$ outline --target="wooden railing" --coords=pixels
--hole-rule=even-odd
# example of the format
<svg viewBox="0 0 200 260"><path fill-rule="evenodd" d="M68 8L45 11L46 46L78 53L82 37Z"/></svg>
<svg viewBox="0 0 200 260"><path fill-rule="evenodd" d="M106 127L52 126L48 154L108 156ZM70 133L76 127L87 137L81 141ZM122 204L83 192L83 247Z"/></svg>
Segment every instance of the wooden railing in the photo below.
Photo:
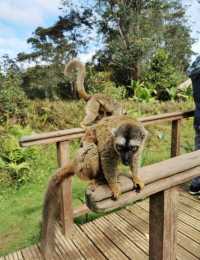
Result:
<svg viewBox="0 0 200 260"><path fill-rule="evenodd" d="M59 167L63 166L69 159L69 141L79 138L84 135L84 130L80 128L73 128L75 129L70 129L52 132L48 133L36 134L32 136L24 137L20 140L21 147L26 147L34 145L49 144L56 144L57 150L57 155L58 163ZM187 111L185 112L180 112L170 113L142 118L138 119L145 125L150 125L167 122L171 122L171 157L179 155L180 151L180 127L182 119L192 117L195 111ZM79 216L90 211L86 205L83 205L77 209L73 210L72 205L72 189L71 178L64 181L61 190L61 212L60 216L64 234L70 234L72 227L74 217ZM173 189L169 191L164 191L163 195L159 195L155 194L150 200L150 204L157 206L163 199L169 200L167 199L175 194L175 192ZM173 205L167 205L171 208ZM162 196L158 198L157 196Z"/></svg>

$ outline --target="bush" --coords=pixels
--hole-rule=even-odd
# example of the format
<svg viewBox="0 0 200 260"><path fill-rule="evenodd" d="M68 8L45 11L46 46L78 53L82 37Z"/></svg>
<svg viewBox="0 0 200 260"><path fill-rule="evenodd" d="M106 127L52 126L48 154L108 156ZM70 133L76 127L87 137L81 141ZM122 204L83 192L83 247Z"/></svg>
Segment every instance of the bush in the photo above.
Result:
<svg viewBox="0 0 200 260"><path fill-rule="evenodd" d="M167 100L175 99L176 97L176 88L178 84L178 83L181 79L173 65L170 60L169 55L164 49L158 49L152 59L150 63L150 65L148 71L145 76L145 84L149 90L154 90L154 94L158 100L166 101Z"/></svg>
<svg viewBox="0 0 200 260"><path fill-rule="evenodd" d="M0 123L4 123L11 119L13 123L18 123L25 124L27 117L27 111L28 103L29 103L25 94L21 88L20 89L21 80L20 76L17 73L13 72L9 72L3 77L1 77L0 82Z"/></svg>
<svg viewBox="0 0 200 260"><path fill-rule="evenodd" d="M125 88L124 86L118 87L116 87L115 83L111 81L111 73L109 72L91 72L90 70L86 84L88 91L93 94L96 93L102 93L109 96L113 97L115 99L119 100L125 97Z"/></svg>
<svg viewBox="0 0 200 260"><path fill-rule="evenodd" d="M26 149L19 147L19 137L26 134L31 131L28 128L24 130L19 126L15 126L17 127L12 127L5 130L5 133L2 134L0 138L0 182L5 182L16 185L18 187L28 181L31 177L31 160L36 159L38 152L35 148L30 148Z"/></svg>

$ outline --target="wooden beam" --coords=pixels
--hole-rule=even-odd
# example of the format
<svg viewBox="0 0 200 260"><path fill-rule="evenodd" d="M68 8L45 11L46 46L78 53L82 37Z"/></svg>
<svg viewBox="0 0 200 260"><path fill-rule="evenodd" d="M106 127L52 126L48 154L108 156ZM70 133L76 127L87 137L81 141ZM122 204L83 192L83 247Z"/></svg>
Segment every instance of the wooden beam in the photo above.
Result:
<svg viewBox="0 0 200 260"><path fill-rule="evenodd" d="M196 167L200 165L200 150L185 154L163 161L143 167L139 169L139 176L143 181L145 184L149 184L159 180L162 179L181 173ZM100 201L111 197L111 192L107 185L98 185L95 190L95 192L91 192L88 188L87 195L94 201ZM121 181L121 188L123 192L126 192L132 189L133 185L131 179L124 177L126 176L121 176L123 177L120 177Z"/></svg>
<svg viewBox="0 0 200 260"><path fill-rule="evenodd" d="M82 137L84 133L84 129L80 128L74 128L72 129L68 129L57 131L55 131L47 133L35 134L31 136L26 136L22 138L21 137L20 144L22 147L26 147L34 145L46 144L50 144L54 143L67 141L75 139ZM139 118L139 122L140 120L144 125L148 125L166 122L180 119L192 117L194 113L193 109L190 111L180 112L168 113L152 116L145 117L143 118Z"/></svg>
<svg viewBox="0 0 200 260"><path fill-rule="evenodd" d="M145 182L145 187L140 193L136 193L133 189L133 184L131 178L124 176L120 176L119 180L122 194L117 201L113 201L111 198L112 195L110 190L107 185L101 185L97 186L95 191L92 191L88 188L86 192L86 203L89 208L94 211L99 212L105 212L119 208L136 201L147 197L158 192L162 191L186 182L199 175L200 169L200 151L196 151L191 153L175 157L165 161L141 168L139 172L139 176Z"/></svg>
<svg viewBox="0 0 200 260"><path fill-rule="evenodd" d="M177 120L172 121L172 125L171 140L171 157L174 157L179 155L180 153L180 133L181 123L181 119Z"/></svg>
<svg viewBox="0 0 200 260"><path fill-rule="evenodd" d="M72 197L72 178L67 178L62 184L61 189L60 212L60 216L63 230L63 234L66 236L70 236L72 231L73 221L73 216ZM57 143L57 154L59 167L63 166L68 162L69 158L69 143L67 142L59 142L61 143Z"/></svg>
<svg viewBox="0 0 200 260"><path fill-rule="evenodd" d="M194 115L194 110L189 110L191 111L182 111L170 113L161 114L157 115L151 116L140 118L139 117L139 121L143 123L144 125L148 125L161 123L166 122L177 120L185 118L193 117Z"/></svg>
<svg viewBox="0 0 200 260"><path fill-rule="evenodd" d="M177 219L177 200L178 194L177 189L178 188L174 187L169 189L155 194L150 196L150 200L149 227L150 228L149 235L149 260L176 260L176 251Z"/></svg>

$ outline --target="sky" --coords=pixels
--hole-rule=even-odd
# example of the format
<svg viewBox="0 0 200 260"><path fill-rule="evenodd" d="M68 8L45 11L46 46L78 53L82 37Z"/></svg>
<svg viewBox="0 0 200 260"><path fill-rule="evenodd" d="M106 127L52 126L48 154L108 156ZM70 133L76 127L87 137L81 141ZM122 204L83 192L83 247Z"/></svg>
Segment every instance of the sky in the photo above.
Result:
<svg viewBox="0 0 200 260"><path fill-rule="evenodd" d="M61 10L59 10L60 0L33 0L29 1L25 0L0 0L0 56L6 53L12 58L16 57L16 54L20 52L29 52L30 48L26 42L27 38L31 36L36 27L41 26L45 27L50 26L57 20L58 15L61 15ZM197 39L196 43L193 46L193 50L198 53L200 53L200 34L197 32L200 31L200 3L198 3L198 0L182 0L183 4L187 6L187 16L188 21L192 28L192 36ZM80 57L83 62L90 60L95 51L95 46L94 48L90 48L89 52L80 54Z"/></svg>

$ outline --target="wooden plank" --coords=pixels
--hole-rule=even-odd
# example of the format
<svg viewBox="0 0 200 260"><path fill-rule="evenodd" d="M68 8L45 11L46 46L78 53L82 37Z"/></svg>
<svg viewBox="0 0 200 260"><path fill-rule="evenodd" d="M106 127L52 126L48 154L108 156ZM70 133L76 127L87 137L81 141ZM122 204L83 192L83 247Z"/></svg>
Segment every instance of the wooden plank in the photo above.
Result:
<svg viewBox="0 0 200 260"><path fill-rule="evenodd" d="M16 259L20 260L23 260L23 257L21 251L17 251L16 253L18 258Z"/></svg>
<svg viewBox="0 0 200 260"><path fill-rule="evenodd" d="M73 243L72 238L76 235L74 231L74 226L72 232L70 240L69 238L65 238L62 234L60 230L57 225L56 230L56 244L57 254L60 256L59 259L61 258L66 259L85 259L79 251L76 245Z"/></svg>
<svg viewBox="0 0 200 260"><path fill-rule="evenodd" d="M72 197L72 180L73 179L69 178L63 181L61 188L61 194L60 213L61 221L63 230L63 234L70 237L72 230L73 220L73 216ZM69 158L69 143L67 142L62 142L57 144L57 152L59 168L63 166L68 162Z"/></svg>
<svg viewBox="0 0 200 260"><path fill-rule="evenodd" d="M97 228L101 230L106 236L107 237L122 251L128 258L132 259L143 260L148 259L148 258L147 254L143 251L130 240L128 236L125 235L121 232L112 224L104 218L102 217L93 222Z"/></svg>
<svg viewBox="0 0 200 260"><path fill-rule="evenodd" d="M183 173L183 171L187 171L199 166L200 166L200 162L199 159L200 155L200 151L196 151L189 153L185 154L156 163L143 167L139 170L139 177L143 180L145 184L149 184L162 179L181 173L180 177ZM88 198L90 195L90 200L96 201L100 201L105 199L111 197L111 192L107 185L98 185L95 190L95 192L93 192L89 189L88 188L87 194ZM122 180L120 184L123 192L125 192L130 190L134 187L133 186L131 182L131 178L127 178L123 176L121 176Z"/></svg>
<svg viewBox="0 0 200 260"><path fill-rule="evenodd" d="M149 224L148 226L149 221L149 217L148 212L145 208L138 206L138 202L137 205L132 206L134 207L129 207L128 210L124 211L126 210L118 211L120 212L116 214L120 214L124 219L124 220L129 221L130 224L137 227L137 229L146 234L146 233L148 233ZM179 260L192 260L199 259L195 256L194 256L193 252L190 252L187 250L189 249L192 251L192 247L190 247L191 243L193 243L192 239L185 250L184 246L183 248L184 243L180 238L178 232L178 237L177 254L176 258ZM143 203L140 204L143 206L147 204L145 201L145 204ZM132 213L128 213L129 210ZM131 218L131 216L135 216L133 217Z"/></svg>
<svg viewBox="0 0 200 260"><path fill-rule="evenodd" d="M189 238L183 234L179 232L178 235L178 241L181 241L181 246L189 251L190 253L198 258L200 257L200 244L196 243L198 242L193 241L192 242L190 238ZM180 245L180 242L179 243Z"/></svg>
<svg viewBox="0 0 200 260"><path fill-rule="evenodd" d="M148 234L145 235L139 231L133 226L129 223L125 221L118 215L114 213L113 213L106 216L102 218L105 219L108 221L109 221L110 225L115 225L113 226L117 229L126 236L127 236L132 243L136 244L136 246L146 253L148 254L149 249L148 244Z"/></svg>
<svg viewBox="0 0 200 260"><path fill-rule="evenodd" d="M30 251L29 252L29 248L23 248L25 249L21 250L22 255L24 259L29 260L31 260L32 259L32 255Z"/></svg>
<svg viewBox="0 0 200 260"><path fill-rule="evenodd" d="M185 223L186 224L194 228L200 232L200 222L196 219L195 219L189 215L188 215L183 212L179 212L179 216L178 214L179 219Z"/></svg>
<svg viewBox="0 0 200 260"><path fill-rule="evenodd" d="M73 140L78 139L80 139L84 134L85 133L82 133L78 134L73 134L65 136L57 137L46 139L39 140L33 141L27 142L29 141L24 142L20 142L20 145L23 147L28 147L33 145L37 145L54 144L60 142L64 142Z"/></svg>
<svg viewBox="0 0 200 260"><path fill-rule="evenodd" d="M179 255L189 255L185 251L187 251L193 256L198 258L200 255L200 243L199 245L200 239L200 232L196 230L192 227L184 223L179 220L178 223L178 237L177 235L179 245L177 250L182 251L176 254ZM138 217L142 219L148 223L148 212L145 207L147 203L140 203L140 206L138 206L138 202L136 206L135 204L134 207L130 207L129 209L132 213L137 215ZM184 248L184 252L182 249L182 248ZM142 206L142 208L139 207Z"/></svg>
<svg viewBox="0 0 200 260"><path fill-rule="evenodd" d="M106 235L97 228L94 223L90 222L81 226L80 227L88 237L95 245L101 252L104 256L110 260L112 259L115 260L128 259L111 240L106 237Z"/></svg>
<svg viewBox="0 0 200 260"><path fill-rule="evenodd" d="M181 203L186 205L191 208L196 210L196 211L200 212L200 200L192 197L191 195L183 194L185 195L181 194L182 196L180 198Z"/></svg>
<svg viewBox="0 0 200 260"><path fill-rule="evenodd" d="M200 222L200 212L194 208L193 208L189 205L182 203L179 205L179 210L180 210L186 214L191 216L192 217L196 219Z"/></svg>
<svg viewBox="0 0 200 260"><path fill-rule="evenodd" d="M189 110L191 111L184 111L169 113L162 114L151 116L140 118L139 117L139 121L143 123L145 125L149 125L161 123L170 121L177 120L185 118L193 117L194 113L194 110Z"/></svg>
<svg viewBox="0 0 200 260"><path fill-rule="evenodd" d="M172 125L171 140L171 157L174 157L180 155L180 133L181 123L181 119L177 120L172 121Z"/></svg>
<svg viewBox="0 0 200 260"><path fill-rule="evenodd" d="M103 197L104 196L111 196L111 194L110 189L108 192L108 188L105 184L103 188L98 188L101 186L98 186L94 193L92 191L88 189L86 193L86 202L89 208L94 211L97 212L107 212L124 206L134 202L145 198L149 196L164 190L171 188L187 181L194 177L199 175L200 169L200 167L195 167L191 169L186 171L181 172L181 174L177 174L154 182L147 185L145 185L144 189L138 193L132 190L121 194L117 201L112 200L111 197L104 199L100 201L99 199ZM123 185L122 179L121 177L120 185ZM153 171L148 173L151 174L149 175L153 174ZM163 171L165 171L165 168L163 168ZM101 189L102 193L99 193ZM99 201L95 201L97 198L98 200Z"/></svg>
<svg viewBox="0 0 200 260"><path fill-rule="evenodd" d="M181 233L187 237L191 239L195 242L199 244L200 244L200 232L195 229L192 227L186 224L180 220L178 222L178 234Z"/></svg>
<svg viewBox="0 0 200 260"><path fill-rule="evenodd" d="M39 257L35 247L34 246L30 246L28 249L31 257L31 259L36 260L42 259L40 256Z"/></svg>
<svg viewBox="0 0 200 260"><path fill-rule="evenodd" d="M198 202L200 201L198 198L198 196L195 196L190 194L186 191L183 189L183 193L182 191L181 196L186 197L191 200Z"/></svg>
<svg viewBox="0 0 200 260"><path fill-rule="evenodd" d="M74 139L79 138L84 134L84 130L81 128L75 128L71 129L68 129L46 133L35 134L31 136L26 136L22 138L21 137L20 144L21 146L25 147L33 145L46 144L50 144L59 142L64 141L68 141ZM138 119L145 125L155 124L170 121L191 117L193 116L194 112L193 110L189 111L187 111L181 112L183 111L178 112L168 113L152 116L142 118Z"/></svg>
<svg viewBox="0 0 200 260"><path fill-rule="evenodd" d="M75 233L72 239L73 242L84 257L84 259L97 260L103 260L107 259L97 248L94 244L85 234L79 227L75 225Z"/></svg>
<svg viewBox="0 0 200 260"><path fill-rule="evenodd" d="M35 259L42 260L43 260L43 257L42 256L39 248L38 245L33 245L32 247L33 253L37 258Z"/></svg>
<svg viewBox="0 0 200 260"><path fill-rule="evenodd" d="M24 147L36 144L45 144L56 143L60 141L64 141L71 140L76 138L80 138L84 133L84 129L80 128L73 128L71 129L67 129L63 130L55 131L44 133L35 134L31 136L25 136L20 139L20 144L23 148Z"/></svg>
<svg viewBox="0 0 200 260"><path fill-rule="evenodd" d="M177 191L176 187L167 190L163 191L155 194L150 197L150 204L149 223L150 227L149 234L149 260L176 260L176 244L177 222Z"/></svg>

